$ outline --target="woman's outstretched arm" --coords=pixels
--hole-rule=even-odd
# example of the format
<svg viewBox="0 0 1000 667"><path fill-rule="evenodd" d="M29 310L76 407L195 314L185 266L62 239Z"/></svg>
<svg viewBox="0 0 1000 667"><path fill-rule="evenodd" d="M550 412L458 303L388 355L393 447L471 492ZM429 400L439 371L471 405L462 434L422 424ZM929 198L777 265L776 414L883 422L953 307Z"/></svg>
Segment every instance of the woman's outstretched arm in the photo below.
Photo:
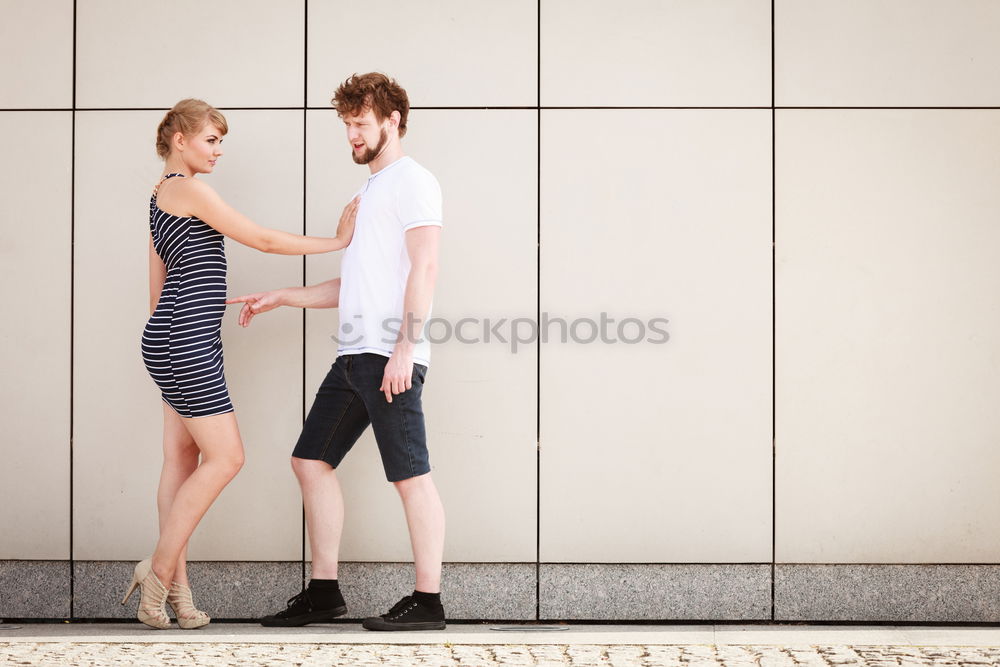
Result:
<svg viewBox="0 0 1000 667"><path fill-rule="evenodd" d="M337 231L337 236L333 238L302 236L260 226L227 204L210 186L195 179L185 179L185 208L224 235L240 243L264 252L277 254L300 255L323 253L342 249L348 245L353 235L355 218L360 199L356 197L344 209Z"/></svg>

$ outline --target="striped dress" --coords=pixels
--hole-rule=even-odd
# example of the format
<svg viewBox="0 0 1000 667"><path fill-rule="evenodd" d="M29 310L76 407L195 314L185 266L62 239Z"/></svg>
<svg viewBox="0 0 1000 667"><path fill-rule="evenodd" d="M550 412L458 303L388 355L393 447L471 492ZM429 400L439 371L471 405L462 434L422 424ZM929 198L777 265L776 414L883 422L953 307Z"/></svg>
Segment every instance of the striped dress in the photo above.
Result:
<svg viewBox="0 0 1000 667"><path fill-rule="evenodd" d="M170 215L158 208L155 190L150 201L150 227L154 249L166 266L167 274L158 304L143 331L141 345L143 359L149 373L162 392L163 400L182 417L200 417L217 415L233 411L224 375L221 323L227 294L224 236L199 218ZM165 176L161 183L167 179L184 175L173 173Z"/></svg>

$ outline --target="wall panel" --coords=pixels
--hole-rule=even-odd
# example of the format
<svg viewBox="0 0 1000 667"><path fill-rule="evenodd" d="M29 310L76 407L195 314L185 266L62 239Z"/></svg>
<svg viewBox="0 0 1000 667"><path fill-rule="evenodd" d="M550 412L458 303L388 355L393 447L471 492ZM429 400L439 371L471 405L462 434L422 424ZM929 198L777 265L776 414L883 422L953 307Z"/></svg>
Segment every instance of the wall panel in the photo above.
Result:
<svg viewBox="0 0 1000 667"><path fill-rule="evenodd" d="M175 0L169 3L122 0L89 0L78 4L77 33L77 105L86 108L128 108L145 107L168 108L184 97L198 97L220 107L256 107L301 106L304 82L304 0L269 2L262 0L221 0L214 2Z"/></svg>
<svg viewBox="0 0 1000 667"><path fill-rule="evenodd" d="M540 485L541 560L549 562L769 562L771 549L771 241L769 112L750 110L577 110L544 112L541 133L541 308L569 324L551 327L552 340L541 347L541 462ZM645 139L642 152L622 142L627 127L642 127Z"/></svg>
<svg viewBox="0 0 1000 667"><path fill-rule="evenodd" d="M333 0L313 0L309 5L308 104L313 107L327 107L337 86L353 73L376 71L390 74L407 89L411 106L520 106L537 104L537 9L536 0L513 0L501 3L471 3L460 0L438 0L434 2L410 2L406 0L389 0L365 6L359 14L358 6Z"/></svg>
<svg viewBox="0 0 1000 667"><path fill-rule="evenodd" d="M0 558L23 559L66 559L69 553L71 238L71 112L4 112L0 114L0 131L6 138L0 172L5 194L0 200L0 280L6 286L4 314L0 321L0 361L5 379L0 385L0 409L5 426L0 483L4 499L0 506Z"/></svg>
<svg viewBox="0 0 1000 667"><path fill-rule="evenodd" d="M930 0L852 0L833 2L826 0L775 0L775 75L776 103L780 106L991 106L1000 105L1000 88L996 84L1000 70L1000 42L995 38L1000 28L1000 5L990 0L954 0L945 4Z"/></svg>
<svg viewBox="0 0 1000 667"><path fill-rule="evenodd" d="M0 108L71 108L73 103L73 0L0 0L0 43L4 44L5 52L4 62L0 69Z"/></svg>
<svg viewBox="0 0 1000 667"><path fill-rule="evenodd" d="M508 346L492 343L463 344L455 339L434 345L424 398L432 466L449 516L446 561L533 561L535 557L536 347L528 344L513 354ZM489 317L534 316L536 305L536 174L533 162L537 120L533 111L413 111L404 145L408 153L434 173L442 187L445 219L441 245L440 270L432 314L453 323L466 316L481 321ZM342 555L346 560L405 560L412 557L397 493L386 483L374 440L369 430L341 466L348 512ZM368 176L369 170L352 163L342 124L333 111L309 112L309 221L311 233L332 233L342 208ZM308 407L336 354L337 311L308 312L306 392ZM339 276L339 253L309 259L309 284ZM434 341L445 337L445 324L433 327ZM471 325L465 338L485 337Z"/></svg>
<svg viewBox="0 0 1000 667"><path fill-rule="evenodd" d="M156 539L155 491L161 463L162 408L159 393L142 364L138 342L148 314L148 196L161 171L151 140L161 112L79 112L76 193L77 219L76 272L74 470L75 558L89 560L142 558L149 554ZM294 482L289 480L285 447L297 430L301 414L301 322L291 313L279 313L248 333L236 327L237 306L230 306L223 323L227 376L247 452L247 465L210 510L194 537L190 554L192 559L267 560L293 559L301 553L300 503ZM242 111L227 113L231 131L215 173L205 177L228 202L263 225L302 232L302 147L283 136L301 136L302 114L288 111ZM230 294L245 291L256 284L300 280L302 258L263 255L227 240Z"/></svg>
<svg viewBox="0 0 1000 667"><path fill-rule="evenodd" d="M989 287L1000 279L1000 232L995 223L1000 197L995 184L1000 176L1000 111L829 110L780 112L777 137L777 186L776 533L778 561L793 563L934 563L996 562L1000 554L1000 537L994 527L1000 518L1000 504L992 471L1000 464L996 446L1000 433L1000 420L994 407L1000 396L1000 311Z"/></svg>
<svg viewBox="0 0 1000 667"><path fill-rule="evenodd" d="M770 2L764 1L701 0L693 3L682 0L629 0L613 3L600 0L541 0L541 102L548 106L770 106L770 71L771 57Z"/></svg>

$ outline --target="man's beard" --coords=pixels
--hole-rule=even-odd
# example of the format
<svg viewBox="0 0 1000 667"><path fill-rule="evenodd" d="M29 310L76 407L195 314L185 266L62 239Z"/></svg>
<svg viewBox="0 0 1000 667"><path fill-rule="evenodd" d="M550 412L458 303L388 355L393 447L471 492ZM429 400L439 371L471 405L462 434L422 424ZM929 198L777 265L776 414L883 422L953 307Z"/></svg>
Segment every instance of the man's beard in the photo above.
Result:
<svg viewBox="0 0 1000 667"><path fill-rule="evenodd" d="M352 158L356 164L368 164L379 156L386 144L388 139L388 135L386 129L382 128L380 132L380 137L377 145L373 148L367 148L365 152L360 155L352 150Z"/></svg>

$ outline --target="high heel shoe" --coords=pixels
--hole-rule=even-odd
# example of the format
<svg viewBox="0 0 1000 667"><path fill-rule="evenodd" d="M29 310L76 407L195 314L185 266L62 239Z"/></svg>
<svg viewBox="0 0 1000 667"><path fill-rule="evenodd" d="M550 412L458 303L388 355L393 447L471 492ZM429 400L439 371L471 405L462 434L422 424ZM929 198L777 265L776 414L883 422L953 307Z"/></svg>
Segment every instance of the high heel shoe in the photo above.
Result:
<svg viewBox="0 0 1000 667"><path fill-rule="evenodd" d="M166 602L171 606L179 626L183 629L194 629L202 627L210 623L211 619L209 615L195 607L191 589L187 586L178 582L173 581L169 590Z"/></svg>
<svg viewBox="0 0 1000 667"><path fill-rule="evenodd" d="M164 605L169 591L160 581L152 569L151 559L146 559L137 564L134 570L131 583L122 601L122 606L126 603L136 588L140 587L140 598L137 615L138 620L147 625L159 629L166 629L170 627L171 622L165 611Z"/></svg>

